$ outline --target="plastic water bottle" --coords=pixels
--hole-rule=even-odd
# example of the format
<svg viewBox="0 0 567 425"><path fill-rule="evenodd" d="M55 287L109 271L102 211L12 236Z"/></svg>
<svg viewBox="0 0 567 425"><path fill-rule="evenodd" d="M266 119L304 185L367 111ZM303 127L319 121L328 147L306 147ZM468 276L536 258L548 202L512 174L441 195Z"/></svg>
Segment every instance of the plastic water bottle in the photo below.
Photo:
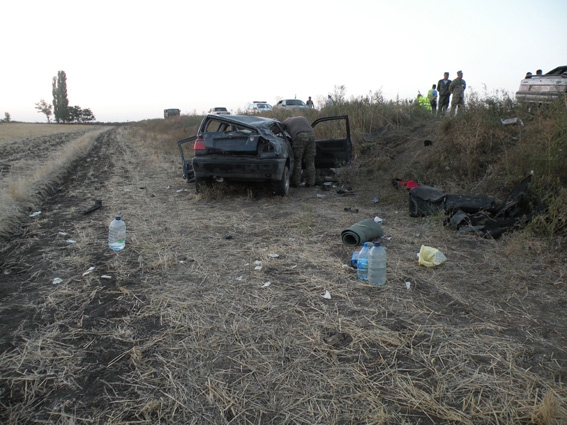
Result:
<svg viewBox="0 0 567 425"><path fill-rule="evenodd" d="M359 253L357 260L357 275L358 279L363 280L368 280L368 264L369 252L371 244L367 242L365 242L362 249Z"/></svg>
<svg viewBox="0 0 567 425"><path fill-rule="evenodd" d="M375 242L373 247L370 250L368 256L368 280L371 285L380 286L384 284L386 280L386 250L379 242Z"/></svg>
<svg viewBox="0 0 567 425"><path fill-rule="evenodd" d="M116 216L114 220L110 223L109 230L108 242L109 248L115 251L119 251L125 248L126 229L126 225L120 216Z"/></svg>

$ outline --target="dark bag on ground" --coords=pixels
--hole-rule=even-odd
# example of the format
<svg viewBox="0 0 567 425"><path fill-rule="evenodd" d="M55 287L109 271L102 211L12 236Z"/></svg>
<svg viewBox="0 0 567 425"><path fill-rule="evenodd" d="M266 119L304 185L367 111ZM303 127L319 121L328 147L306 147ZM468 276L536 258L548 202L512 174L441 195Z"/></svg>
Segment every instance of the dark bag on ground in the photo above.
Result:
<svg viewBox="0 0 567 425"><path fill-rule="evenodd" d="M444 210L444 202L447 195L441 190L436 188L425 186L419 186L409 191L409 213L411 217L420 217L438 213Z"/></svg>

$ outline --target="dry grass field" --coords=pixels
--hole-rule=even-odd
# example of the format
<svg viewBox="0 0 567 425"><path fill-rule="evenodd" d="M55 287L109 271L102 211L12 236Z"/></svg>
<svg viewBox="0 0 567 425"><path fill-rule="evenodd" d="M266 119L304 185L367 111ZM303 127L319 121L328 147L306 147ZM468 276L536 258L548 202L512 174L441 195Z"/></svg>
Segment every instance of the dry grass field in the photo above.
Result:
<svg viewBox="0 0 567 425"><path fill-rule="evenodd" d="M2 208L0 219L18 226L5 226L0 255L0 422L8 424L287 424L567 424L567 300L565 255L547 242L518 231L495 241L443 227L443 216L409 217L406 193L390 185L400 157L392 146L382 163L386 171L369 179L351 179L351 191L317 188L292 188L288 198L273 197L260 185L235 185L198 194L182 178L177 152L159 148L163 135L148 133L134 125L59 132L6 137L0 125L1 189L13 208ZM388 255L387 284L374 288L357 280L355 272L348 265L353 249L342 244L339 233L356 222L375 216L382 217ZM115 214L121 214L128 227L126 250L116 253L107 248L107 227ZM419 267L416 256L422 244L440 249L448 261L437 268ZM19 186L15 186L14 163L21 169L44 166L63 157L68 159L38 179L19 173ZM17 159L17 146L52 146L24 164ZM412 156L419 158L424 129L405 139ZM103 208L83 214L97 200L102 200Z"/></svg>

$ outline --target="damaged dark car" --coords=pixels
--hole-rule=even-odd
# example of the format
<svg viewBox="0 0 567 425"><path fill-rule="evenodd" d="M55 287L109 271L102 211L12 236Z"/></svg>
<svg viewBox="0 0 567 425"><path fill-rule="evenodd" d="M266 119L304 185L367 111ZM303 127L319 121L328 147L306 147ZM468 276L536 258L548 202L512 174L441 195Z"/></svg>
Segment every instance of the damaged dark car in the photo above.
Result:
<svg viewBox="0 0 567 425"><path fill-rule="evenodd" d="M267 182L271 184L272 192L276 195L285 196L289 193L291 174L295 165L290 135L283 129L281 122L275 119L258 116L239 115L227 116L207 115L203 120L196 136L178 141L181 156L184 178L189 182L195 182L197 191L214 181L246 181ZM338 168L350 162L352 158L352 148L348 116L323 117L312 123L316 137L316 155L315 166L319 169L327 169ZM188 145L193 142L192 158Z"/></svg>

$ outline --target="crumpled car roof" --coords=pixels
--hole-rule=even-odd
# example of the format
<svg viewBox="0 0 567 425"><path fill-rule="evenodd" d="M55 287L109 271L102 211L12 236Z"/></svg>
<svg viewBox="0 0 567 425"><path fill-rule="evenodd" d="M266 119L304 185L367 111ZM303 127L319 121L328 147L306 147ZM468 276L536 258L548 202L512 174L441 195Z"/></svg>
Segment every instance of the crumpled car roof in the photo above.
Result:
<svg viewBox="0 0 567 425"><path fill-rule="evenodd" d="M220 116L212 114L211 115L214 119L232 123L241 124L249 126L264 127L272 125L274 123L281 123L277 119L270 118L254 115L240 115Z"/></svg>

